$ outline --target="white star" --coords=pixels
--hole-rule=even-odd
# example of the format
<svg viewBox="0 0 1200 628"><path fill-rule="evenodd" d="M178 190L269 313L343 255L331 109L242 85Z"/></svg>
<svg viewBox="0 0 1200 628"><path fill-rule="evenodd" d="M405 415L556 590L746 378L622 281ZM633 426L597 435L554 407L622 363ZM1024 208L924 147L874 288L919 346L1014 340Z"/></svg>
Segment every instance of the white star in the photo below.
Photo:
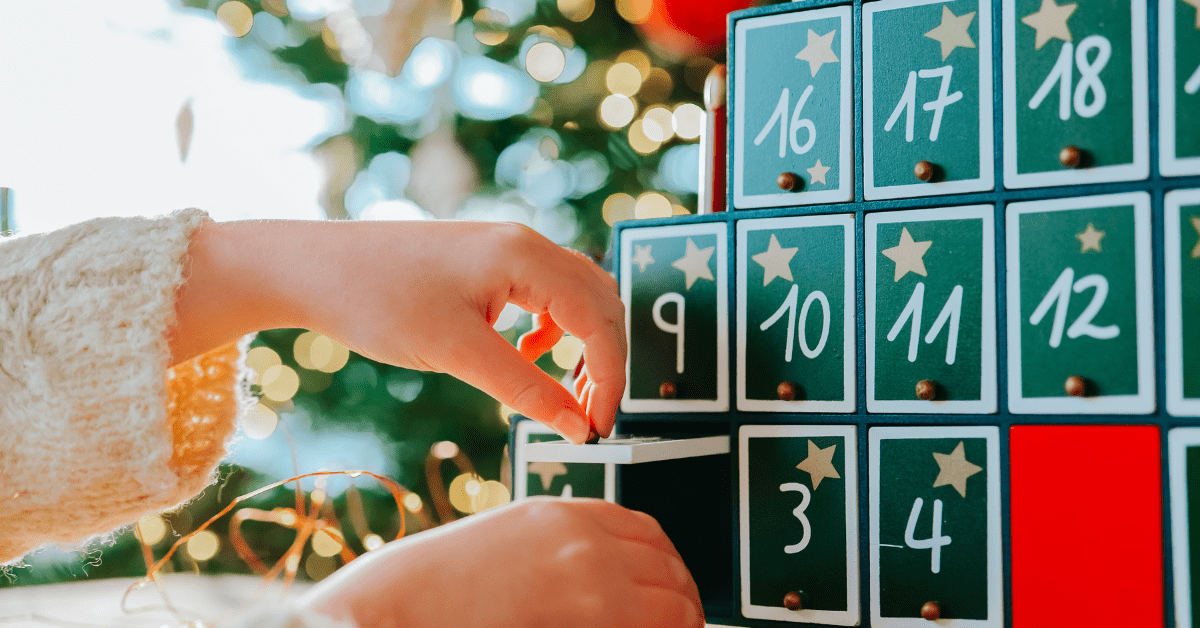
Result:
<svg viewBox="0 0 1200 628"><path fill-rule="evenodd" d="M651 245L642 246L638 245L635 245L636 254L631 258L632 264L637 264L640 271L644 272L647 265L654 263L654 260L651 255Z"/></svg>
<svg viewBox="0 0 1200 628"><path fill-rule="evenodd" d="M771 234L767 251L752 256L753 260L764 267L763 286L766 286L777 277L782 278L789 282L794 281L790 266L790 261L798 251L798 247L788 248L782 248L775 235Z"/></svg>
<svg viewBox="0 0 1200 628"><path fill-rule="evenodd" d="M686 251L683 257L672 263L673 267L686 273L686 288L690 289L697 279L715 280L709 267L709 261L716 246L700 249L696 246L692 239L688 238L686 244Z"/></svg>
<svg viewBox="0 0 1200 628"><path fill-rule="evenodd" d="M827 185L826 176L831 167L822 165L820 158L818 159L813 167L806 169L811 178L810 183L819 183Z"/></svg>
<svg viewBox="0 0 1200 628"><path fill-rule="evenodd" d="M564 475L568 472L566 466L560 462L539 462L528 463L527 469L530 474L540 475L543 490L548 492L555 477L559 475Z"/></svg>
<svg viewBox="0 0 1200 628"><path fill-rule="evenodd" d="M810 63L811 76L815 77L821 67L825 63L840 62L832 50L832 44L836 29L824 35L818 35L809 28L807 36L807 46L796 55L797 59L806 60Z"/></svg>

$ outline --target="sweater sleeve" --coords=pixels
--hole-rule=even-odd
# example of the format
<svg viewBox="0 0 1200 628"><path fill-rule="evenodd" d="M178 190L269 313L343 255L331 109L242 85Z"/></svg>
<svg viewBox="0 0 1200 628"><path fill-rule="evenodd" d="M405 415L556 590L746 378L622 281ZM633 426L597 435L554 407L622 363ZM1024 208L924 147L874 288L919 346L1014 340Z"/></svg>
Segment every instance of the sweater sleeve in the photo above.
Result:
<svg viewBox="0 0 1200 628"><path fill-rule="evenodd" d="M175 295L183 280L189 236L208 219L204 211L184 210L162 218L109 218L93 220L50 233L21 237L0 243L0 563L15 559L43 543L76 543L190 499L210 482L248 396L238 346L231 344L171 367L167 331L175 322Z"/></svg>

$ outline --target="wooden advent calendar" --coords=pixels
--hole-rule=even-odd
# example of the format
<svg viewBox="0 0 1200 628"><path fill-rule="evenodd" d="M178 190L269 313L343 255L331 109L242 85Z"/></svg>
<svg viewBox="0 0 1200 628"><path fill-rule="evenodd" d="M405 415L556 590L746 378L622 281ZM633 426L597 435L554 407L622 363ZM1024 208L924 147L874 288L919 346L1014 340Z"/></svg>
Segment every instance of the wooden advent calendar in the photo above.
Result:
<svg viewBox="0 0 1200 628"><path fill-rule="evenodd" d="M711 623L738 626L1200 626L1200 0L861 0L851 3L801 2L750 9L729 15L727 212L617 224L614 260L627 312L629 382L617 425L622 434L668 437L674 453L638 461L634 444L609 457L527 455L524 443L555 438L528 420L514 425L516 493L604 497L657 516L693 571ZM559 444L557 451L593 451L604 446Z"/></svg>

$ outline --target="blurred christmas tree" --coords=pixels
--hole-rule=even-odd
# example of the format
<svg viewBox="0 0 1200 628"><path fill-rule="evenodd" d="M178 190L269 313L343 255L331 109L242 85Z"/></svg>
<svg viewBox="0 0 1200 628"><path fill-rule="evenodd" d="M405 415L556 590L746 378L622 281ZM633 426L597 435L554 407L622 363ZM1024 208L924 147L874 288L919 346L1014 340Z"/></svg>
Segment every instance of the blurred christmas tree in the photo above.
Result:
<svg viewBox="0 0 1200 628"><path fill-rule="evenodd" d="M741 7L710 2L678 8L660 0L618 0L615 5L587 0L186 0L184 10L208 13L224 28L249 78L340 91L349 120L312 150L325 170L320 202L331 219L457 218L524 222L558 243L603 259L614 221L695 212L703 83L723 50L725 12ZM223 469L221 486L176 512L144 518L137 531L157 555L224 507L234 497L302 471L359 468L390 476L416 493L406 498L409 532L508 501L503 463L509 413L484 394L448 376L408 371L352 355L334 341L301 329L260 333L249 358L262 400L246 423L246 438ZM397 535L398 514L388 492L369 482L335 478L316 486L342 522L336 536L359 553ZM145 575L140 546L130 532L105 549L99 564L73 553L42 553L30 561L36 569L15 571L17 585L92 577ZM172 560L169 569L248 573L251 567L235 553L227 515ZM240 529L255 556L269 564L283 556L294 536L268 524L248 523ZM294 569L318 580L337 568L339 542L318 533ZM580 344L569 338L538 364L559 378L579 360ZM529 316L510 306L496 327L511 342L530 326ZM293 490L281 487L249 504L263 511L294 506ZM191 129L191 111L185 106L179 127ZM186 133L181 130L181 155L186 158Z"/></svg>

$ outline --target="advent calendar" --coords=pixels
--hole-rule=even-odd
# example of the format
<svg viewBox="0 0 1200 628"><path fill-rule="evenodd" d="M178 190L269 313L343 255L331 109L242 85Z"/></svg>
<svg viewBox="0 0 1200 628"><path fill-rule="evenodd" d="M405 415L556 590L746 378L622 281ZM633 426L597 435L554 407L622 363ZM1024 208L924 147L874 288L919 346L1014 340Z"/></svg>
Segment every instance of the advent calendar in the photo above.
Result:
<svg viewBox="0 0 1200 628"><path fill-rule="evenodd" d="M629 339L628 386L616 423L624 441L573 447L520 420L514 429L516 494L584 494L613 500L656 516L694 573L710 623L733 626L1163 627L1200 625L1200 2L1193 0L874 0L838 3L816 0L760 7L729 14L726 211L617 224L613 251Z"/></svg>

